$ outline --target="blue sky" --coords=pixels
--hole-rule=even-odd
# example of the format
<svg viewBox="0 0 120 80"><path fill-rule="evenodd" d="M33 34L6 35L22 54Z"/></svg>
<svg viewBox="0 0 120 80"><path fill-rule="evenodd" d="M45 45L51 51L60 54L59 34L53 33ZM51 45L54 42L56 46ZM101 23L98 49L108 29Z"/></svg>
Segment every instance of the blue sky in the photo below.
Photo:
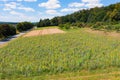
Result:
<svg viewBox="0 0 120 80"><path fill-rule="evenodd" d="M91 8L98 6L97 7L105 6L119 2L120 2L120 0L0 0L0 21L12 22L16 22L27 21L35 22L40 20L40 18L43 19L48 18L52 18L56 16L60 16L72 13L79 10Z"/></svg>

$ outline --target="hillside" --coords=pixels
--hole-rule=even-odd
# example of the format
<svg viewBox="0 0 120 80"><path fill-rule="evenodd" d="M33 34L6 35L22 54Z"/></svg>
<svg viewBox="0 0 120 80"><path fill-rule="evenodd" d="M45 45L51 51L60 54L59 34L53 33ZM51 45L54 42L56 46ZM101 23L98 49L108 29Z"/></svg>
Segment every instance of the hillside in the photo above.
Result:
<svg viewBox="0 0 120 80"><path fill-rule="evenodd" d="M97 80L95 79L100 79L100 76L102 76L101 79L106 79L105 74L108 78L107 79L111 78L115 79L119 78L119 69L120 63L119 65L120 59L120 55L119 57L120 49L120 38L111 37L106 35L102 35L90 33L85 30L87 29L82 28L80 29L73 29L69 30L64 34L56 34L39 36L27 37L21 37L15 40L10 42L6 47L0 48L0 62L1 60L0 67L0 78L9 80L10 79L14 80L19 79L25 80L42 79L42 80L55 78L53 79L60 79L62 78L66 80L73 79L73 80L80 79L84 79L82 80L88 79ZM83 74L83 76L88 75L88 77L82 77ZM109 73L110 71L110 74L106 74ZM89 75L94 75L92 76Z"/></svg>
<svg viewBox="0 0 120 80"><path fill-rule="evenodd" d="M106 25L110 24L114 24L119 23L120 19L120 3L115 3L117 4L112 4L108 6L101 7L97 7L89 9L81 10L65 16L54 17L53 19L44 19L43 21L41 18L38 24L38 27L49 26L51 25L54 26L52 25L56 26L60 24L64 24L68 23L72 24L76 23L78 24L82 22L83 23L85 24L81 26L86 27L91 27L92 24L93 26L96 22L100 22L105 25L108 24Z"/></svg>

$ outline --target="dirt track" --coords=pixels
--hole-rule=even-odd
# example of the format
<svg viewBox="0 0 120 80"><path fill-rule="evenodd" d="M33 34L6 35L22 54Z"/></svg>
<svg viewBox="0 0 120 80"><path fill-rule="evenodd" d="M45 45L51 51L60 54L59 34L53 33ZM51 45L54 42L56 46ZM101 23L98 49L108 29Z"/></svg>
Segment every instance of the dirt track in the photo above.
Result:
<svg viewBox="0 0 120 80"><path fill-rule="evenodd" d="M24 37L37 36L41 35L52 34L61 33L65 33L65 32L57 28L50 28L52 29L48 29L38 30L34 30L24 35Z"/></svg>

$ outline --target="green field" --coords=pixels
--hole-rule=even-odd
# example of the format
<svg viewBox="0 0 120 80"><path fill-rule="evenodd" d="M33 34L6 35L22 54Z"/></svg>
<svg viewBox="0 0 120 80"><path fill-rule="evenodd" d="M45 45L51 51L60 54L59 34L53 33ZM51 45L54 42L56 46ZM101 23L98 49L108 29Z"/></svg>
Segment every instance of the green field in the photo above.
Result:
<svg viewBox="0 0 120 80"><path fill-rule="evenodd" d="M75 29L66 31L66 33L62 34L56 34L40 36L32 37L21 37L8 43L8 45L4 47L0 48L0 77L1 79L12 80L49 80L49 79L54 80L96 80L103 79L108 80L106 79L119 80L120 78L120 71L119 73L120 67L120 38L109 37L105 35L92 34L92 33L85 32L85 29L81 28L82 29Z"/></svg>

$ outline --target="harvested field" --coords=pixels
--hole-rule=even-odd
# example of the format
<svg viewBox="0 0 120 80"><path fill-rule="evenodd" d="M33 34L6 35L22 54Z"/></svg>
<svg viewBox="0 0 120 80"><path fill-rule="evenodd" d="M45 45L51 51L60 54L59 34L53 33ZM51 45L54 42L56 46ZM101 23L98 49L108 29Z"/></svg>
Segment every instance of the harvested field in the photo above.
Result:
<svg viewBox="0 0 120 80"><path fill-rule="evenodd" d="M65 32L57 28L50 28L52 29L47 29L39 30L35 30L30 32L23 36L25 37L36 36L43 35L52 34L61 33L65 33Z"/></svg>

